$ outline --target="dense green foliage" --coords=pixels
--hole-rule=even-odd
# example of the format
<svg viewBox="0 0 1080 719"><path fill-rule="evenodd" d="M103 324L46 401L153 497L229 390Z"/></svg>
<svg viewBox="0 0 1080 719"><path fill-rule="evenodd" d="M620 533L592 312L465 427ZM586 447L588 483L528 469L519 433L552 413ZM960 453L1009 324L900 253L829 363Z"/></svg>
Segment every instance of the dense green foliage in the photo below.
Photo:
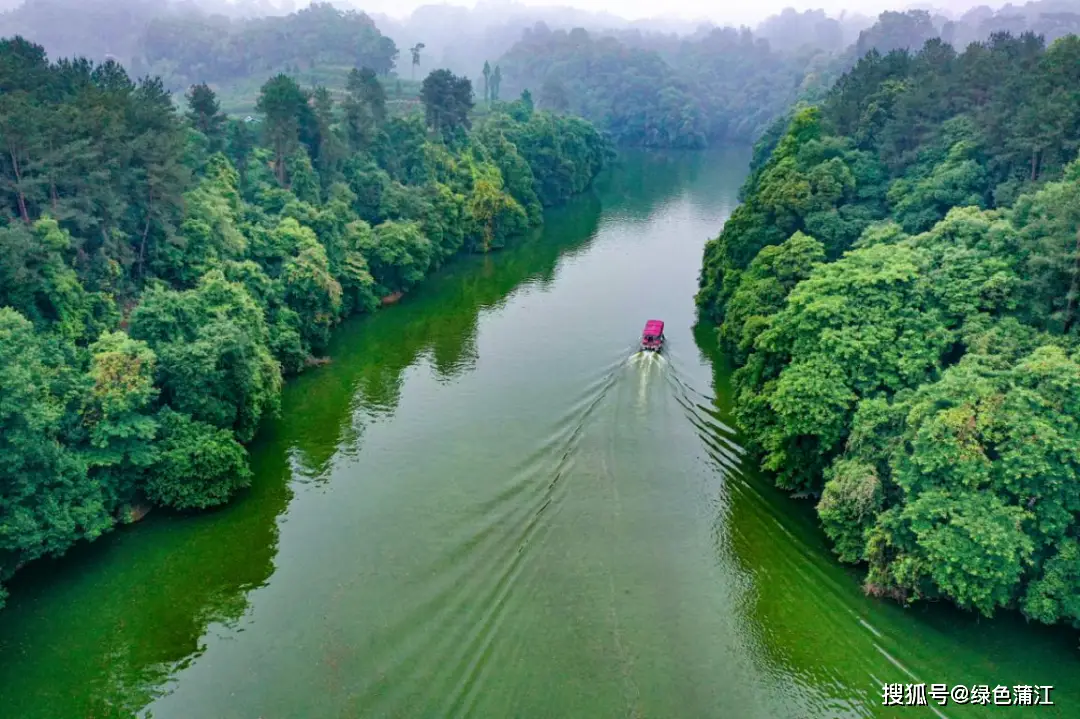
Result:
<svg viewBox="0 0 1080 719"><path fill-rule="evenodd" d="M1038 37L997 35L960 53L935 38L920 52L870 53L838 82L819 107L799 108L785 130L762 139L741 205L706 251L698 301L705 314L721 323L720 336L742 365L733 378L737 416L750 444L781 487L819 496L818 514L841 560L868 564L867 590L903 599L944 598L986 614L1011 606L1042 622L1080 622L1080 360L1077 319L1080 277L1080 37L1063 37L1047 48Z"/></svg>
<svg viewBox="0 0 1080 719"><path fill-rule="evenodd" d="M168 89L183 89L195 83L215 83L254 76L265 76L287 68L308 68L318 65L369 67L383 75L393 68L399 51L394 42L381 34L367 14L340 10L327 3L316 3L288 15L232 19L191 6L172 6L168 3L148 0L79 0L30 0L6 17L0 17L0 28L6 36L20 34L45 46L53 54L85 56L95 60L115 59L124 64L133 76L158 75Z"/></svg>
<svg viewBox="0 0 1080 719"><path fill-rule="evenodd" d="M455 76L448 70L443 69L434 71L424 80L420 94L425 108L426 123L442 134L452 134L460 128L469 128L469 113L473 106L473 95L471 83L468 78Z"/></svg>
<svg viewBox="0 0 1080 719"><path fill-rule="evenodd" d="M628 22L617 17L562 8L421 6L405 21L338 9L322 1L283 16L255 0L221 3L210 0L26 0L18 7L0 15L0 36L21 35L45 46L51 56L86 56L96 61L117 60L134 76L158 75L166 89L180 93L198 82L213 86L229 114L252 114L259 87L269 77L280 72L343 94L350 69L365 66L385 81L392 111L418 104L419 80L441 68L470 79L487 103L530 91L541 108L585 116L622 143L658 147L699 147L712 142L754 141L798 99L817 101L834 80L870 50L916 49L935 36L962 48L995 32L1036 32L1049 40L1080 31L1080 15L1073 0L1042 0L996 10L980 6L956 18L924 11L885 12L875 19L844 13L833 19L820 10L797 12L790 8L765 20L755 30L658 20Z"/></svg>
<svg viewBox="0 0 1080 719"><path fill-rule="evenodd" d="M160 75L169 87L181 87L196 82L215 82L268 73L288 66L309 68L318 65L341 65L371 68L380 74L388 74L393 67L399 51L394 42L380 33L371 19L363 13L339 10L327 3L316 2L296 13L228 22L222 18L198 13L173 12L157 17L148 24L141 38L137 54L131 60L133 72Z"/></svg>
<svg viewBox="0 0 1080 719"><path fill-rule="evenodd" d="M614 38L594 36L580 28L569 31L551 31L542 25L532 30L503 57L507 86L510 91L531 89L541 106L594 119L610 132L617 141L648 146L696 147L705 143L704 117L685 85L657 53L626 46Z"/></svg>
<svg viewBox="0 0 1080 719"><path fill-rule="evenodd" d="M599 124L621 143L658 147L701 147L716 139L746 140L755 137L764 126L796 99L806 63L772 52L767 43L755 39L748 30L717 29L694 41L671 38L659 50L633 45L614 37L589 33L579 28L568 32L539 25L526 34L500 61L505 69L506 85L511 92L531 89L541 107L578 114Z"/></svg>
<svg viewBox="0 0 1080 719"><path fill-rule="evenodd" d="M617 32L588 32L584 29L552 30L542 23L529 30L501 59L509 92L531 89L540 107L579 114L609 131L618 142L651 147L699 147L712 142L754 141L797 100L816 102L839 76L872 49L884 54L896 49L918 49L930 38L962 39L966 43L988 38L992 32L1033 30L1052 40L1080 29L1080 13L1059 12L1052 0L1028 4L1023 14L1010 14L1007 9L985 16L975 12L955 20L923 11L883 12L875 22L827 18L822 11L787 11L764 22L756 33L747 28L705 28L690 36Z"/></svg>
<svg viewBox="0 0 1080 719"><path fill-rule="evenodd" d="M308 92L285 74L267 80L260 96L261 123L226 120L209 86L192 87L183 116L157 78L132 82L119 65L78 60L49 63L42 48L18 38L0 42L0 125L5 157L0 165L5 221L0 230L0 581L33 558L61 554L78 539L94 539L146 503L184 509L218 506L251 480L244 444L252 439L262 418L277 411L282 376L300 371L324 349L332 327L349 314L372 311L382 297L410 289L457 252L490 249L542 222L542 209L586 188L611 152L602 136L585 121L535 112L524 100L499 106L466 133L463 113L472 99L468 79L441 76L456 92L427 98L427 114L388 119L382 89L371 68L352 72L346 96L339 104L321 88Z"/></svg>

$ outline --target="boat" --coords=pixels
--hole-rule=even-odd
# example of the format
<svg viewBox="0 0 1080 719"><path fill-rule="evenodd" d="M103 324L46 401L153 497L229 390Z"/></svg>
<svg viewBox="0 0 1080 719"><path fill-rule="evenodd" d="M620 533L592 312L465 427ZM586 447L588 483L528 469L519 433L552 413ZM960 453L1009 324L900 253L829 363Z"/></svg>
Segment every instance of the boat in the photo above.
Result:
<svg viewBox="0 0 1080 719"><path fill-rule="evenodd" d="M665 341L664 330L664 322L660 320L647 320L642 334L640 347L642 351L661 352Z"/></svg>

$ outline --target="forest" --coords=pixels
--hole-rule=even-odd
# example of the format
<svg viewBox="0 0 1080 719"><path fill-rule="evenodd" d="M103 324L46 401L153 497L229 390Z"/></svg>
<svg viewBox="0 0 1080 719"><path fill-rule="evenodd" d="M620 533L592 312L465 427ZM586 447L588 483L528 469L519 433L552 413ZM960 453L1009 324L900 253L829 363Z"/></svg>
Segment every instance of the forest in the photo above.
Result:
<svg viewBox="0 0 1080 719"><path fill-rule="evenodd" d="M1072 34L1048 44L1037 34L996 33L960 52L936 37L918 51L869 52L815 104L802 105L760 138L738 209L706 248L698 302L703 315L720 324L720 339L740 365L733 378L736 417L752 451L781 488L815 499L818 517L840 560L864 566L866 591L906 602L944 600L988 616L1001 609L1016 609L1037 622L1080 624L1080 198L1080 38Z"/></svg>
<svg viewBox="0 0 1080 719"><path fill-rule="evenodd" d="M420 6L405 20L341 9L320 1L295 12L274 11L260 0L224 4L206 0L27 0L0 17L0 36L21 35L43 45L52 57L84 56L99 62L115 58L133 77L160 76L166 89L182 94L192 84L207 82L217 91L228 113L250 114L259 84L280 71L341 94L351 67L370 67L382 77L395 76L391 99L398 104L414 100L415 84L432 70L445 68L481 86L485 64L499 71L501 97L513 98L528 89L540 109L583 116L625 146L696 148L719 143L752 143L797 101L818 102L837 79L869 51L916 50L936 36L960 50L997 32L1040 34L1049 42L1080 30L1080 7L1075 0L1042 0L999 8L977 7L957 16L923 10L881 13L876 19L846 12L832 18L819 9L799 12L789 8L753 27L722 27L663 19L629 22L608 13L590 13L570 8L488 4L472 8L438 5Z"/></svg>
<svg viewBox="0 0 1080 719"><path fill-rule="evenodd" d="M308 90L284 73L270 77L259 90L257 122L226 118L211 87L196 83L177 104L157 76L134 81L119 64L78 58L50 61L43 47L18 37L0 41L0 137L5 145L0 171L7 222L0 229L0 489L0 582L35 558L61 555L79 540L92 540L152 506L184 510L218 506L251 481L246 448L262 418L277 411L282 379L320 362L332 328L344 318L394 300L459 252L486 252L542 223L542 211L584 190L612 155L607 140L585 120L535 110L528 94L512 102L494 103L477 119L471 81L443 69L430 73L420 87L422 112L392 116L378 68L354 67L340 98L322 86Z"/></svg>
<svg viewBox="0 0 1080 719"><path fill-rule="evenodd" d="M772 50L767 41L755 37L749 29L713 29L696 39L673 36L665 38L590 33L584 29L556 30L540 25L528 30L500 61L509 93L528 87L542 108L582 115L607 130L618 143L649 147L700 148L714 142L752 142L780 114L819 81L806 71L814 64L801 54L789 56ZM810 55L826 57L827 53L811 50Z"/></svg>
<svg viewBox="0 0 1080 719"><path fill-rule="evenodd" d="M114 58L134 77L159 76L167 89L181 91L198 82L213 84L253 77L265 78L279 71L315 67L367 67L384 76L391 71L400 52L392 40L379 32L371 18L360 12L339 10L327 3L315 3L292 14L231 18L199 9L141 0L89 0L74 6L67 0L33 0L0 18L0 36L22 35L44 46L54 57L85 57L100 62ZM84 19L85 23L71 23L72 13Z"/></svg>
<svg viewBox="0 0 1080 719"><path fill-rule="evenodd" d="M459 38L424 38L461 9L422 9L400 26L320 2L289 14L215 14L207 3L28 0L0 17L0 41L0 172L8 221L0 234L0 582L25 563L100 535L152 505L191 510L220 504L251 480L245 450L263 416L275 412L282 379L318 362L336 323L401 296L457 252L487 252L542 222L542 211L584 190L611 156L610 143L679 148L757 141L742 204L706 251L697 301L736 360L737 416L753 450L781 487L817 499L818 515L842 560L867 566L867 590L903 600L946 599L986 614L1009 607L1043 623L1080 622L1080 426L1080 361L1076 343L1080 265L1080 12L1055 0L972 10L955 19L917 9L866 18L787 10L753 29L705 26L688 33L553 12L521 33L527 13L490 19ZM227 117L220 92L232 82L254 83L251 118ZM329 68L338 84L307 87L297 75ZM399 88L408 67L410 100L395 106L389 88ZM436 50L461 68L431 70Z"/></svg>
<svg viewBox="0 0 1080 719"><path fill-rule="evenodd" d="M757 29L704 27L691 34L643 33L639 30L597 31L552 29L542 24L531 29L500 59L509 94L530 87L541 107L579 114L611 133L619 143L652 147L696 147L725 142L753 142L796 101L818 102L835 80L872 49L885 54L895 49L919 49L927 39L940 37L961 47L997 32L1036 32L1050 41L1070 33L1080 33L1080 5L1065 11L1052 0L1007 7L996 12L979 7L954 20L922 10L882 13L875 22L854 17L830 18L820 11L787 11L767 19Z"/></svg>

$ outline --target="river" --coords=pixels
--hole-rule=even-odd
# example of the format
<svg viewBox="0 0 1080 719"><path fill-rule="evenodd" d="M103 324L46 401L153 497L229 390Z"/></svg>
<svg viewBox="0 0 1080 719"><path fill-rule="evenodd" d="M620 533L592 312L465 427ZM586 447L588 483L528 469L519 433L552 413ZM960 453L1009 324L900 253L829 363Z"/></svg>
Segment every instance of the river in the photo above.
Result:
<svg viewBox="0 0 1080 719"><path fill-rule="evenodd" d="M188 517L158 513L56 561L33 564L14 580L9 607L0 613L0 716L14 718L287 719L365 717L748 718L1080 716L1080 659L1075 632L1028 626L1016 615L981 621L943 606L902 607L862 595L858 573L835 563L807 505L782 496L744 460L728 412L727 370L709 327L695 327L693 299L702 248L734 208L750 154L735 149L705 153L624 153L617 169L569 206L549 213L545 229L495 254L456 261L398 305L340 328L331 349L332 363L287 384L281 418L268 423L253 448L254 487L226 509ZM884 708L883 682L1054 686L1051 707ZM669 346L664 358L634 356L634 343L646 318L665 319Z"/></svg>

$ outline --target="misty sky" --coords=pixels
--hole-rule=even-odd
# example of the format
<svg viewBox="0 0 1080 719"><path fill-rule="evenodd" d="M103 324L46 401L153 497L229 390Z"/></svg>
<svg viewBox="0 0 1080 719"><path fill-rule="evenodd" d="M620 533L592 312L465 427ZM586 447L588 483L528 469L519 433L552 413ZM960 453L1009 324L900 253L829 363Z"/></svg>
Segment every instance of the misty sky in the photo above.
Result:
<svg viewBox="0 0 1080 719"><path fill-rule="evenodd" d="M718 24L755 25L766 17L788 7L800 10L821 8L834 17L844 10L874 16L883 10L897 10L918 6L958 13L977 5L987 5L996 9L1005 3L999 1L959 0L935 0L931 2L916 0L782 0L764 0L733 2L721 0L515 0L521 4L532 6L568 6L595 12L609 12L630 20L668 15L693 20L699 19L710 20ZM345 0L334 3L340 5L348 4L363 10L398 17L406 16L419 5L442 4L474 7L477 2L468 0L445 2L426 0ZM308 3L297 0L297 6ZM1013 0L1018 4L1023 4L1022 0ZM484 4L493 3L489 0L483 0Z"/></svg>

